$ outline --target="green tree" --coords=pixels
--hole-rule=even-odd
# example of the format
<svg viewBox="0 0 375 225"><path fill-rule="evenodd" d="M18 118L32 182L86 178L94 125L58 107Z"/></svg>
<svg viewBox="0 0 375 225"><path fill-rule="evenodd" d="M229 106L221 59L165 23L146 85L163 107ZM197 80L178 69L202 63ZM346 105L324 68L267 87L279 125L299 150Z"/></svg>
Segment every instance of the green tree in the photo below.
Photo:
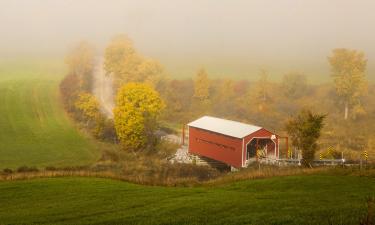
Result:
<svg viewBox="0 0 375 225"><path fill-rule="evenodd" d="M116 104L114 111L114 125L118 138L124 147L125 149L134 150L139 150L143 148L149 148L155 145L156 139L154 134L158 126L158 119L162 110L165 106L158 93L150 85L139 83L128 83L120 88L117 95Z"/></svg>
<svg viewBox="0 0 375 225"><path fill-rule="evenodd" d="M357 114L364 113L360 100L361 97L366 94L367 90L367 84L365 72L366 71L367 61L363 52L341 48L339 49L334 49L331 56L327 58L331 66L331 75L333 78L337 94L341 97L342 102L344 106L344 119L348 120L349 110L353 108L353 116L354 118Z"/></svg>
<svg viewBox="0 0 375 225"><path fill-rule="evenodd" d="M83 90L87 91L91 90L91 81L95 63L95 54L94 47L89 43L85 41L82 41L75 46L67 55L65 59L65 63L67 64L69 74L77 76L79 80L79 87Z"/></svg>
<svg viewBox="0 0 375 225"><path fill-rule="evenodd" d="M321 131L324 125L324 120L327 115L315 114L309 110L302 110L298 115L293 118L289 119L286 125L286 129L292 142L293 146L302 151L303 166L311 166L311 162L313 161L315 153L318 148L317 142L321 134Z"/></svg>

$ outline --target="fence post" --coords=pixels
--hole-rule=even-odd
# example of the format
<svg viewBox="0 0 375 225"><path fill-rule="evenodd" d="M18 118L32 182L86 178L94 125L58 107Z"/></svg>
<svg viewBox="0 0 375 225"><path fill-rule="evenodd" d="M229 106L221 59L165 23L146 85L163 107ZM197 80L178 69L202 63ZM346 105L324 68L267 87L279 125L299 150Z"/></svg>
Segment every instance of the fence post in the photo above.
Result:
<svg viewBox="0 0 375 225"><path fill-rule="evenodd" d="M341 155L342 155L341 161L342 159L342 166L344 169L344 158L343 151Z"/></svg>

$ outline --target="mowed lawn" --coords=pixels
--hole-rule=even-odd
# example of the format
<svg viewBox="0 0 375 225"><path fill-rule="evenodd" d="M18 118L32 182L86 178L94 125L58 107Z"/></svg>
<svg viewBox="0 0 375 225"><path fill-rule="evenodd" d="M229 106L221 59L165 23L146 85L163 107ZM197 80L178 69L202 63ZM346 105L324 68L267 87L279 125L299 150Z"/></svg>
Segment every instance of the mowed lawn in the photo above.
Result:
<svg viewBox="0 0 375 225"><path fill-rule="evenodd" d="M64 69L61 63L46 61L21 62L0 63L0 169L7 168L16 168L23 165L40 167L49 166L66 166L81 165L89 163L93 161L97 158L99 153L97 149L76 130L74 126L65 113L60 102L58 86L60 81L64 75Z"/></svg>
<svg viewBox="0 0 375 225"><path fill-rule="evenodd" d="M1 224L358 224L366 209L365 199L369 196L374 196L375 186L375 178L347 176L311 175L307 176L275 177L266 179L242 181L219 187L206 187L184 188L142 186L114 180L95 178L50 178L20 181L0 182L0 218Z"/></svg>

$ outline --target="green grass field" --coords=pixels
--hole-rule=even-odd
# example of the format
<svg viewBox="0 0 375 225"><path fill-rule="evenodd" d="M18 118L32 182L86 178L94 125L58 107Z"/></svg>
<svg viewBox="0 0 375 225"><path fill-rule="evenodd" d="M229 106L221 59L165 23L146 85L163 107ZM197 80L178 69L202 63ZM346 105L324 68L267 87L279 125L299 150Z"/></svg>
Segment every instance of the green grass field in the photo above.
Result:
<svg viewBox="0 0 375 225"><path fill-rule="evenodd" d="M374 196L375 180L371 178L348 176L310 175L312 176L295 176L243 181L224 186L216 187L175 188L142 186L119 181L96 178L53 178L6 182L0 182L0 224L358 224L366 209L365 201L367 196Z"/></svg>
<svg viewBox="0 0 375 225"><path fill-rule="evenodd" d="M66 166L81 165L89 163L97 159L99 152L95 147L74 128L74 126L65 113L60 102L59 97L58 85L64 74L64 68L62 64L54 61L45 61L41 62L36 60L29 62L8 62L0 64L0 169L5 168L16 168L23 165L40 167L49 166Z"/></svg>

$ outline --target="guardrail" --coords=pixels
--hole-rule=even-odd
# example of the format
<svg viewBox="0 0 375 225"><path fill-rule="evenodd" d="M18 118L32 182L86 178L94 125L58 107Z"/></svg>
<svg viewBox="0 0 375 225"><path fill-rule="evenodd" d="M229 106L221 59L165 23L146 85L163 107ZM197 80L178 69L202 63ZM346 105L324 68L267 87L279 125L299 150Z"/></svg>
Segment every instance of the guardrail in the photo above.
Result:
<svg viewBox="0 0 375 225"><path fill-rule="evenodd" d="M314 160L313 163L314 165L329 166L341 165L345 164L345 159L324 159L320 160ZM281 165L301 165L301 159L277 159L278 164Z"/></svg>
<svg viewBox="0 0 375 225"><path fill-rule="evenodd" d="M312 162L316 165L341 165L345 164L345 159L323 159L321 160L315 160Z"/></svg>

